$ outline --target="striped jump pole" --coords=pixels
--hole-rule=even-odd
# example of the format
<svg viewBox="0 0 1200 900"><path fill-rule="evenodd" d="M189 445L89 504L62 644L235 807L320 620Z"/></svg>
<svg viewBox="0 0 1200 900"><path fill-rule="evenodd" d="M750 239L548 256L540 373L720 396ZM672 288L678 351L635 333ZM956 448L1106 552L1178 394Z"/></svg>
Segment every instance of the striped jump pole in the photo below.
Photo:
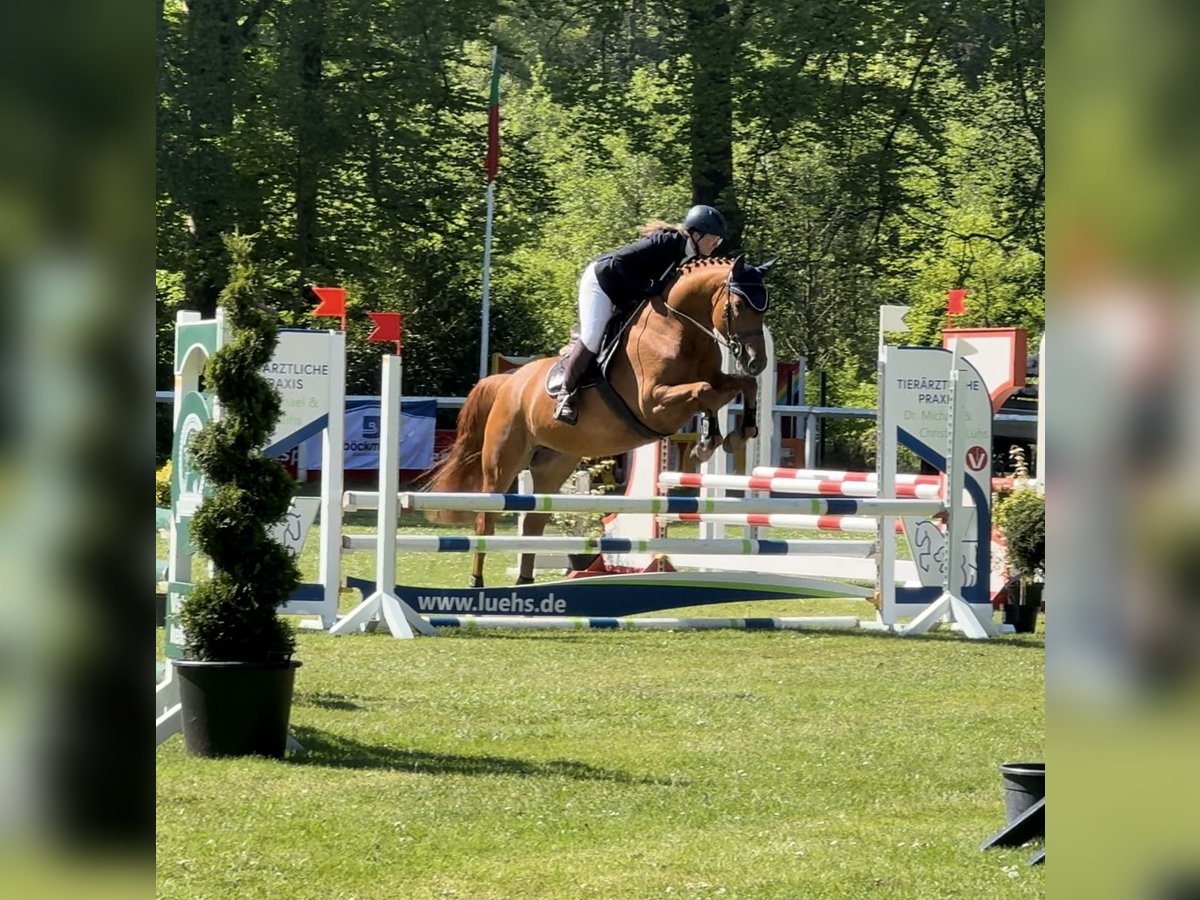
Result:
<svg viewBox="0 0 1200 900"><path fill-rule="evenodd" d="M940 500L901 499L729 498L593 496L587 495L405 492L398 495L402 509L418 511L435 510L485 512L587 512L601 514L623 514L654 515L668 513L708 513L848 515L934 516L946 508ZM378 501L378 495L365 492L349 492L356 509L370 508L369 503Z"/></svg>
<svg viewBox="0 0 1200 900"><path fill-rule="evenodd" d="M878 475L874 472L856 472L836 470L804 469L764 466L755 466L750 473L756 477L773 478L810 479L877 483ZM898 484L916 484L939 485L942 477L938 475L904 474L896 474L895 479Z"/></svg>
<svg viewBox="0 0 1200 900"><path fill-rule="evenodd" d="M727 514L684 514L663 515L658 518L665 521L698 523L710 522L728 525L758 527L776 527L797 528L830 532L876 534L879 521L875 518L848 516L829 516L782 514L767 515ZM898 521L896 527L897 532L902 532L904 526Z"/></svg>
<svg viewBox="0 0 1200 900"><path fill-rule="evenodd" d="M665 488L678 487L768 491L780 493L795 493L872 498L878 495L877 483L842 480L833 480L726 475L715 475L674 472L666 472L659 475L659 486ZM896 486L896 495L901 498L937 500L940 496L940 486L936 484L898 484Z"/></svg>
<svg viewBox="0 0 1200 900"><path fill-rule="evenodd" d="M762 478L811 480L877 483L879 478L875 472L853 472L833 470L799 469L781 467L757 466L752 469L752 476ZM941 485L942 476L927 474L899 474L894 475L896 486L919 485ZM1010 491L1016 488L1019 480L1009 477L995 477L991 479L993 491Z"/></svg>
<svg viewBox="0 0 1200 900"><path fill-rule="evenodd" d="M863 559L874 553L874 541L812 540L692 539L645 539L572 537L568 536L465 536L401 535L394 538L395 551L410 553L481 553L502 552L525 553L561 552L570 553L647 553L675 554L698 553L717 555L824 555L835 554ZM374 551L378 546L377 534L343 535L343 550L351 552Z"/></svg>

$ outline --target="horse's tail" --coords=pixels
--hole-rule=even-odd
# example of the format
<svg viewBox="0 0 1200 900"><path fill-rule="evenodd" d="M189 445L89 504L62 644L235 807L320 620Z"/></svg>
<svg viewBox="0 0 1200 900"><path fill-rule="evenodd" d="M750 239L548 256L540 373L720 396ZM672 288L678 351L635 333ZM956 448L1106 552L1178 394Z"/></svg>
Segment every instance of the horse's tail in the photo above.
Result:
<svg viewBox="0 0 1200 900"><path fill-rule="evenodd" d="M449 456L435 469L428 489L436 492L479 492L482 487L482 474L481 455L488 416L498 392L507 382L509 374L487 376L471 389L458 416L455 443ZM430 521L442 524L462 524L474 521L475 513L456 511L432 511L426 514Z"/></svg>

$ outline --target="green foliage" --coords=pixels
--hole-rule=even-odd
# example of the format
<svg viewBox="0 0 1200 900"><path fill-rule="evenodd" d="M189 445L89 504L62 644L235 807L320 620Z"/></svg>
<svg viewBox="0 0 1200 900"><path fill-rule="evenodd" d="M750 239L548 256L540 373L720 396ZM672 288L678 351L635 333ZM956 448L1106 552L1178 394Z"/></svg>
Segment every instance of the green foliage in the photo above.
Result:
<svg viewBox="0 0 1200 900"><path fill-rule="evenodd" d="M781 0L570 4L461 0L437 6L412 0L281 0L269 4L230 0L188 5L167 0L158 32L158 216L159 387L168 387L173 309L182 302L207 311L227 277L228 256L218 236L235 228L257 232L262 288L289 326L314 325L296 288L305 283L347 285L357 321L366 310L398 309L406 315L406 388L415 394L461 394L477 377L485 206L483 172L491 43L501 46L503 150L495 213L491 282L493 350L516 354L549 352L565 342L574 323L576 283L586 261L631 239L646 218L677 218L693 200L715 190L741 228L741 246L754 257L778 256L770 321L781 360L805 356L811 370L830 374L831 403L846 404L874 380L877 310L883 302L912 305L910 344L939 342L947 289L968 289L968 311L955 325L1025 326L1034 340L1044 328L1043 13L1039 5L901 0L883 4L798 4ZM352 325L348 338L348 390L354 394L378 391L377 348L367 347L365 326ZM854 453L852 432L838 441Z"/></svg>
<svg viewBox="0 0 1200 900"><path fill-rule="evenodd" d="M1045 528L1045 498L1040 492L1031 488L1018 488L995 506L995 518L1005 537L1007 557L1013 569L1021 578L1028 579L1044 576L1046 547Z"/></svg>
<svg viewBox="0 0 1200 900"><path fill-rule="evenodd" d="M213 488L192 521L191 534L195 547L212 561L216 571L211 579L198 585L184 602L180 617L187 636L186 650L194 660L277 661L289 658L295 646L291 628L275 613L300 583L300 572L290 552L271 538L270 529L287 513L296 485L280 463L260 453L281 414L281 397L260 371L270 360L278 340L274 313L257 302L261 286L251 259L252 239L238 235L224 241L232 260L231 273L220 299L233 330L232 340L209 358L204 377L221 405L222 417L208 424L193 438L188 451Z"/></svg>

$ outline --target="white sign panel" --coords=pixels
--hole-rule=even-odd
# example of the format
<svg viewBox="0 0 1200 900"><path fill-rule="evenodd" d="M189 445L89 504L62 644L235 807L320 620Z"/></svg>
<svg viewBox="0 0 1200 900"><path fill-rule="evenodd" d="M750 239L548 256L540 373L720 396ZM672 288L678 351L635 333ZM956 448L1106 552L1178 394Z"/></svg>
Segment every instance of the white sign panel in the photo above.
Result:
<svg viewBox="0 0 1200 900"><path fill-rule="evenodd" d="M992 412L989 388L970 360L959 359L958 406L954 426L962 458L952 462L965 475L965 513L955 525L963 549L957 561L946 558L944 539L940 540L928 529L911 535L917 560L931 573L947 574L951 583L960 586L971 604L988 603L989 566L979 572L981 535L985 551L990 549L990 515L986 507L990 500L992 461L991 426ZM889 422L883 425L884 440L906 447L940 471L947 472L951 417L950 351L927 348L889 348L884 348L887 380L883 387L883 402ZM947 564L956 567L947 573Z"/></svg>
<svg viewBox="0 0 1200 900"><path fill-rule="evenodd" d="M280 330L278 346L272 359L261 372L278 390L282 399L282 415L268 443L268 455L276 455L272 448L281 447L287 449L323 429L328 418L336 368L329 356L333 345L326 332Z"/></svg>

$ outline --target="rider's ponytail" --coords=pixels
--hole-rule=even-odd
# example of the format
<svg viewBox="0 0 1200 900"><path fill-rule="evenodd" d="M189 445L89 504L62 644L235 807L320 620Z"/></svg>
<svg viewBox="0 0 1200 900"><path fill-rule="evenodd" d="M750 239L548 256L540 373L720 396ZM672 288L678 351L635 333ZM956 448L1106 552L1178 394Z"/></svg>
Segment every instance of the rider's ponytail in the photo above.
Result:
<svg viewBox="0 0 1200 900"><path fill-rule="evenodd" d="M686 232L681 224L673 223L669 223L663 220L655 219L647 222L639 228L639 235L643 237L662 231L675 231L686 235Z"/></svg>

